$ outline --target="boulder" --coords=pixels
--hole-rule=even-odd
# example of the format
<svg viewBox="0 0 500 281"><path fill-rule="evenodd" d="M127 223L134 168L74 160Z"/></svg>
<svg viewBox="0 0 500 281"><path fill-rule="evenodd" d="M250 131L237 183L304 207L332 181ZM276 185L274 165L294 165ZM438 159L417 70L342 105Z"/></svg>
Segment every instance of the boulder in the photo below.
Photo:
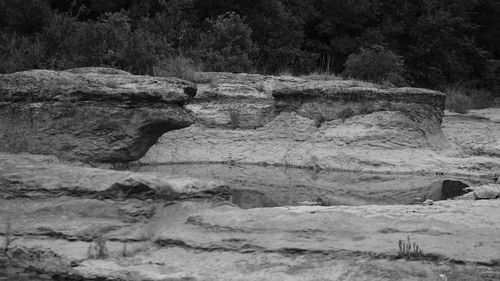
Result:
<svg viewBox="0 0 500 281"><path fill-rule="evenodd" d="M484 185L480 186L472 187L475 200L476 199L495 199L499 197L500 197L500 185L498 184L490 184L488 185Z"/></svg>
<svg viewBox="0 0 500 281"><path fill-rule="evenodd" d="M194 120L191 114L182 107L196 95L195 84L174 78L164 78L133 75L117 70L98 68L86 68L61 71L36 70L0 75L0 151L55 155L67 159L94 162L128 162L141 158L163 133L189 126Z"/></svg>

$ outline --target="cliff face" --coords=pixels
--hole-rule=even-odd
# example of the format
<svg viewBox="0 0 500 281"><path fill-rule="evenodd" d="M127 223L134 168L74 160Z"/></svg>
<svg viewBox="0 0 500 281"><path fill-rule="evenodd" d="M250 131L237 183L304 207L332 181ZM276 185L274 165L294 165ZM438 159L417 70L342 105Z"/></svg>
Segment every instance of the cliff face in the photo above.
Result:
<svg viewBox="0 0 500 281"><path fill-rule="evenodd" d="M136 160L143 156L150 147L165 132L189 126L193 121L193 117L182 107L196 95L196 87L191 83L173 78L162 78L132 75L128 73L111 69L99 68L86 68L59 72L43 70L35 70L4 75L0 75L0 151L55 155L67 159L100 162L124 162Z"/></svg>
<svg viewBox="0 0 500 281"><path fill-rule="evenodd" d="M223 122L207 124L210 119L204 111L193 111L200 121L191 127L167 133L160 138L158 142L140 161L145 164L179 162L221 162L265 164L314 168L359 170L424 170L437 165L436 152L453 148L442 134L441 125L445 100L445 96L439 92L412 88L385 88L366 82L338 80L323 81L304 78L262 76L249 78L241 74L231 76L224 74L220 80L212 78L212 88L232 87L230 102L222 97L226 95L221 90L205 97L205 104L210 103L218 116L227 115ZM240 105L241 109L238 122L245 124L234 130L228 129L231 116L222 109L229 104ZM262 122L262 114L247 114L248 110L264 99L270 107ZM244 87L245 91L238 91L238 87ZM196 100L189 107L199 104ZM235 99L239 95L246 98ZM255 126L246 126L252 122Z"/></svg>

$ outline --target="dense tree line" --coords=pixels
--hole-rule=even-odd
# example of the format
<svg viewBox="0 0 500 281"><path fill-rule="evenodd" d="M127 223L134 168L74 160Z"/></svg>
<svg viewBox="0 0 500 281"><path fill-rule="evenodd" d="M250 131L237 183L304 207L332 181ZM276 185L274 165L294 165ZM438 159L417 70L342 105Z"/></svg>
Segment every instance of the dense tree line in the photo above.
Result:
<svg viewBox="0 0 500 281"><path fill-rule="evenodd" d="M0 0L0 72L10 72L33 68L63 69L73 67L103 65L111 66L141 74L153 74L155 67L174 57L183 56L207 70L220 71L274 73L288 71L297 74L320 72L344 73L345 67L357 60L349 57L362 51L375 50L389 61L396 59L396 67L404 80L411 85L439 88L453 83L465 83L471 87L494 88L498 75L490 65L489 60L500 59L500 1L494 0L255 0L73 0Z"/></svg>

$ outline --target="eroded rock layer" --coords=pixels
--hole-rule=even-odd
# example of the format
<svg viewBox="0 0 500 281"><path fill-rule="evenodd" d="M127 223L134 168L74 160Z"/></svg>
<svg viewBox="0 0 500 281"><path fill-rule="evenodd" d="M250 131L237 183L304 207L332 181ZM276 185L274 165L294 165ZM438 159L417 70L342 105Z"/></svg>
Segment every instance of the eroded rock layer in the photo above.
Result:
<svg viewBox="0 0 500 281"><path fill-rule="evenodd" d="M210 78L211 84L201 87L202 91L193 104L189 105L200 121L195 126L164 134L140 162L144 164L152 164L178 162L222 162L264 164L329 169L388 171L417 171L438 169L442 162L438 157L440 152L454 153L454 146L447 141L441 131L441 127L445 98L443 94L435 91L412 88L387 88L366 82L339 80L314 80L308 77L303 78L221 74L219 79L206 74L204 78ZM254 106L263 101L269 105L269 115L262 114L262 107ZM239 104L240 114L233 116L225 110L229 105L236 109ZM240 124L239 128L228 126L231 122ZM211 108L209 114L207 109L209 104ZM260 109L252 111L252 107Z"/></svg>
<svg viewBox="0 0 500 281"><path fill-rule="evenodd" d="M163 78L132 75L111 69L95 68L87 68L59 72L44 70L36 70L0 75L0 150L10 152L25 152L56 155L68 159L98 162L126 162L136 160L143 156L152 144L165 132L189 126L193 121L192 116L182 107L194 97L196 90L194 84L174 78Z"/></svg>

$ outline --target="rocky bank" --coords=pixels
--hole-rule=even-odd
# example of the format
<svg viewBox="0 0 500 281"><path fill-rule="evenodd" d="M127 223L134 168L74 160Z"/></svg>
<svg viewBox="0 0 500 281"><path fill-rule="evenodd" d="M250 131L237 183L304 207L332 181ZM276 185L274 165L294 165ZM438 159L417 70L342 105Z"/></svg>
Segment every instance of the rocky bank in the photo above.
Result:
<svg viewBox="0 0 500 281"><path fill-rule="evenodd" d="M149 148L164 132L189 126L193 121L192 116L182 107L196 94L196 87L191 83L174 78L162 78L131 75L125 72L102 68L85 68L58 72L45 70L36 70L0 75L0 151L55 155L65 159L95 162L126 162L137 160L145 154Z"/></svg>
<svg viewBox="0 0 500 281"><path fill-rule="evenodd" d="M365 82L335 79L326 81L324 77L279 77L245 74L230 74L202 73L197 79L205 83L198 85L198 92L193 101L187 107L192 110L197 119L195 124L187 128L166 133L158 141L138 163L142 165L173 163L234 163L308 168L313 169L384 172L395 173L439 173L470 174L474 173L496 175L500 169L499 157L493 158L483 154L470 154L468 150L458 146L444 135L441 127L445 100L443 93L423 89L407 88L389 88ZM481 134L486 132L494 138L500 131L497 125L491 132L487 125L476 128L472 125L467 127ZM455 130L449 134L463 139L469 134ZM456 123L449 128L461 126Z"/></svg>
<svg viewBox="0 0 500 281"><path fill-rule="evenodd" d="M196 84L172 78L145 77L105 68L85 68L58 72L36 70L0 76L0 235L0 268L23 268L60 280L170 280L498 280L500 276L500 220L498 216L500 194L498 145L500 109L491 109L460 116L444 111L444 96L438 92L422 89L385 87L368 83L319 77L277 77L245 74L197 73ZM104 169L110 165L131 168L127 171ZM409 242L413 247L409 252L403 245ZM263 205L252 204L256 197Z"/></svg>

